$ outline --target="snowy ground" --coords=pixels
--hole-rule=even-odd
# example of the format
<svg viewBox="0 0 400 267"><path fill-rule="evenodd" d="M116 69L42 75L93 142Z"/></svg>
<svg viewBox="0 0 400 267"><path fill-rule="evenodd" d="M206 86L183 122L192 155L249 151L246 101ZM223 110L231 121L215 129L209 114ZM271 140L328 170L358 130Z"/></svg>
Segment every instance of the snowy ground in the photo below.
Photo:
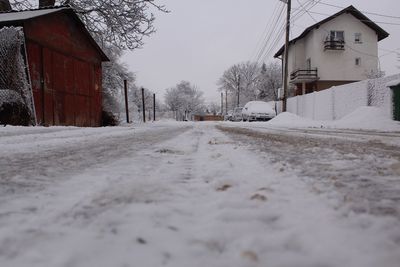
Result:
<svg viewBox="0 0 400 267"><path fill-rule="evenodd" d="M346 267L399 267L400 258L400 133L328 129L289 129L266 124L226 123L156 123L130 127L84 129L71 127L33 128L7 127L0 129L0 266L61 266L65 267L84 266L177 266L188 267L205 266Z"/></svg>

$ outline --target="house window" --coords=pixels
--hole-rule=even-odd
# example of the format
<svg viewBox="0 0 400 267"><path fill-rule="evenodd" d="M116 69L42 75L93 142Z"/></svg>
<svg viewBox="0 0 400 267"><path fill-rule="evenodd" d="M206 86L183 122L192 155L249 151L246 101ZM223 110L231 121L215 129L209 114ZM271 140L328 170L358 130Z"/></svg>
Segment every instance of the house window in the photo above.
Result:
<svg viewBox="0 0 400 267"><path fill-rule="evenodd" d="M357 66L361 66L361 58L356 58L355 61L355 65Z"/></svg>
<svg viewBox="0 0 400 267"><path fill-rule="evenodd" d="M331 31L330 34L330 41L339 41L344 42L344 31Z"/></svg>
<svg viewBox="0 0 400 267"><path fill-rule="evenodd" d="M354 38L355 42L356 43L362 43L362 34L360 33L355 33L355 40Z"/></svg>

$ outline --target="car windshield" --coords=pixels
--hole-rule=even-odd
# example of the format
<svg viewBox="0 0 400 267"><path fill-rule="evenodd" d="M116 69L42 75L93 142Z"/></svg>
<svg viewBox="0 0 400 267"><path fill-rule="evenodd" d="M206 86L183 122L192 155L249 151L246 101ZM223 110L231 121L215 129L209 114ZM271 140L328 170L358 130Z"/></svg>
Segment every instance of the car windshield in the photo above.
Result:
<svg viewBox="0 0 400 267"><path fill-rule="evenodd" d="M252 104L248 106L248 109L252 111L263 112L273 110L273 108L270 104L266 103L258 102L253 102L255 103L250 103Z"/></svg>

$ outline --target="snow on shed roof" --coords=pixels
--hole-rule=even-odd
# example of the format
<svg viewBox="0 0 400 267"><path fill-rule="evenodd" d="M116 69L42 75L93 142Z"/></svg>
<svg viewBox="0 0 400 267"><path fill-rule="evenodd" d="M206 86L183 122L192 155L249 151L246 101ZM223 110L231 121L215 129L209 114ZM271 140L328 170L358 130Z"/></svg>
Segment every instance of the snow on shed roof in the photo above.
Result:
<svg viewBox="0 0 400 267"><path fill-rule="evenodd" d="M93 38L87 29L85 25L79 17L70 6L66 5L65 6L47 7L38 9L18 11L12 11L8 12L0 13L0 26L6 25L6 26L11 24L36 18L43 16L52 14L62 12L68 13L71 17L77 21L79 25L89 38L90 43L94 46L101 56L103 61L110 61L108 57Z"/></svg>
<svg viewBox="0 0 400 267"><path fill-rule="evenodd" d="M395 87L400 85L400 79L395 80L391 81L386 84L387 87Z"/></svg>
<svg viewBox="0 0 400 267"><path fill-rule="evenodd" d="M16 12L12 12L0 13L0 22L10 22L17 21L26 20L42 16L49 14L58 12L61 10L69 9L69 7L67 7L63 6L63 7L50 8L33 10L20 11Z"/></svg>

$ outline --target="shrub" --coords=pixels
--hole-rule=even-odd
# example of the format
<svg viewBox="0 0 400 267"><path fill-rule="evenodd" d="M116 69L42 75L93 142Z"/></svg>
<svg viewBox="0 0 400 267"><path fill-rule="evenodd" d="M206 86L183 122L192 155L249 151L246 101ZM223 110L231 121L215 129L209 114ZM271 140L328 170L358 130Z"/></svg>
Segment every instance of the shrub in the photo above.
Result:
<svg viewBox="0 0 400 267"><path fill-rule="evenodd" d="M31 119L30 113L28 108L23 103L19 102L5 102L1 104L0 109L0 124L7 125L19 125L26 126L30 125Z"/></svg>
<svg viewBox="0 0 400 267"><path fill-rule="evenodd" d="M102 126L115 126L119 125L119 121L116 115L109 111L102 110Z"/></svg>

